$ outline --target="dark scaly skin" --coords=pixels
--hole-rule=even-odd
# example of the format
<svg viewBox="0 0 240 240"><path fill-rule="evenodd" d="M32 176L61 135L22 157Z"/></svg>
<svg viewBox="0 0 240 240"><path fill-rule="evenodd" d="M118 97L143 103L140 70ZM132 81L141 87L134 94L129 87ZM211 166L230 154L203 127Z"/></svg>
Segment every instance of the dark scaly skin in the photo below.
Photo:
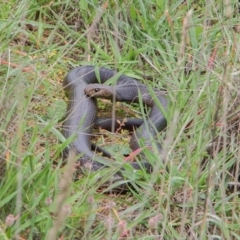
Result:
<svg viewBox="0 0 240 240"><path fill-rule="evenodd" d="M144 122L143 119L135 118L119 119L115 119L115 121L114 121L110 118L97 118L95 122L95 127L99 127L105 129L109 131L112 131L112 125L114 125L114 131L115 131L120 128L121 129L125 129L131 131L132 131L136 128L140 127Z"/></svg>
<svg viewBox="0 0 240 240"><path fill-rule="evenodd" d="M159 151L161 151L161 145L156 141L156 137L157 133L161 131L166 127L167 123L165 117L159 109L150 93L148 91L146 85L140 83L136 84L131 84L125 83L114 86L108 86L100 84L89 84L85 89L85 94L91 97L99 98L112 99L114 95L116 101L129 102L140 102L139 93L141 96L141 100L147 105L151 108L147 121L142 123L136 132L132 137L130 141L130 146L133 151L137 150L140 146L137 140L143 138L143 146L151 147L155 142ZM160 90L154 89L154 93L153 95L161 104L166 111L168 103L165 96Z"/></svg>
<svg viewBox="0 0 240 240"><path fill-rule="evenodd" d="M97 107L95 98L89 97L85 94L84 90L89 84L104 83L117 74L115 71L104 68L97 68L94 66L85 66L81 67L78 67L69 72L65 78L63 85L69 100L68 103L68 107L66 119L63 124L63 135L67 138L75 133L76 137L69 147L75 149L80 154L80 158L77 160L80 162L81 168L85 168L89 169L89 165L92 171L96 171L105 166L113 165L113 163L98 157L96 159L94 152L91 151L91 144L90 140L93 126L94 126L97 114ZM124 75L121 75L116 82L116 86L119 87L121 97L117 97L118 101L134 102L138 102L139 100L136 94L139 88L144 88L146 92L146 87L142 84L134 79ZM159 120L159 110L153 101L149 101L149 96L145 102L152 107L150 118L153 124L154 124L158 130L160 125L161 131L166 125L166 121L162 114ZM139 136L142 137L147 137L149 142L149 132L146 125L142 124L136 134L135 139ZM150 164L144 161L142 165L149 173L152 168ZM132 149L137 149L139 145L133 137L131 144ZM134 162L130 164L136 169L142 168L138 163ZM167 102L162 95L160 101L164 100L163 106L167 108ZM156 130L152 131L150 128L150 136L155 138ZM129 85L132 85L130 92ZM99 82L97 77L97 76L99 76Z"/></svg>

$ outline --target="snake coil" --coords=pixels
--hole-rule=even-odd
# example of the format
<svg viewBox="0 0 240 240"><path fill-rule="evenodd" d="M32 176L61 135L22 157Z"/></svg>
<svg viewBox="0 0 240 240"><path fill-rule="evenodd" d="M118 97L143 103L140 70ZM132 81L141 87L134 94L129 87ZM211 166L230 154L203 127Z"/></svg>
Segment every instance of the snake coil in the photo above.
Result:
<svg viewBox="0 0 240 240"><path fill-rule="evenodd" d="M159 104L161 104L163 109L167 110L168 102L164 93L156 89L153 89L154 94L150 94L147 86L132 78L125 75L119 75L116 71L105 68L98 68L94 66L81 66L70 71L66 76L63 83L64 88L68 97L68 107L66 117L62 127L64 136L68 138L74 134L76 137L70 145L69 148L73 148L80 156L78 160L81 169L87 169L91 168L91 171L96 171L103 167L110 165L109 161L103 160L103 158L95 158L95 154L92 150L91 145L91 137L93 126L100 123L97 119L97 110L96 97L110 98L115 97L116 101L131 102L137 102L141 101L151 107L151 110L145 121L142 121L140 126L133 135L130 142L130 146L133 151L139 148L139 139L143 140L145 146L152 146L154 140L158 149L161 150L161 145L156 140L157 133L165 128L167 124L165 117L159 109ZM117 77L116 84L113 86L103 85L105 82L113 77ZM146 168L149 173L152 167L147 161L143 161L141 165ZM140 167L137 162L132 162L131 165L138 170ZM105 127L110 128L111 121L103 122L103 126L105 123ZM139 121L135 123L139 126Z"/></svg>

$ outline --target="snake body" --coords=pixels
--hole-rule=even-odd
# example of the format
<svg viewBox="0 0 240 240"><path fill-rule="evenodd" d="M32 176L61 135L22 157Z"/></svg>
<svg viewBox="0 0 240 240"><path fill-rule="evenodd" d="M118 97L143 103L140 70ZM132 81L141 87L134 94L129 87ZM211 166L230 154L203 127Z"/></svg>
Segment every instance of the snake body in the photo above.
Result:
<svg viewBox="0 0 240 240"><path fill-rule="evenodd" d="M97 68L94 66L81 66L70 71L66 76L63 83L64 88L68 97L68 107L66 117L66 119L63 124L63 135L67 138L75 134L75 138L70 145L69 148L73 148L80 156L78 160L82 168L90 165L92 171L96 171L109 164L101 161L95 160L95 154L91 148L91 136L93 127L95 124L99 125L99 121L97 121L97 112L96 97L111 98L115 97L116 101L133 102L138 102L141 100L152 108L146 121L137 121L135 124L140 126L132 137L130 142L130 146L133 151L139 148L139 139L143 140L144 145L151 146L154 139L156 142L156 134L165 128L167 123L165 117L159 109L159 102L166 111L168 103L164 94L158 90L154 90L154 97L152 97L145 85L134 79L125 75L120 75L118 78L114 87L103 85L106 81L116 76L117 72L113 70L105 68ZM146 160L142 164L149 172L151 168L150 164ZM111 121L102 122L104 126L110 129ZM136 169L140 168L139 164L135 161L130 164ZM157 142L157 148L161 150L161 145Z"/></svg>

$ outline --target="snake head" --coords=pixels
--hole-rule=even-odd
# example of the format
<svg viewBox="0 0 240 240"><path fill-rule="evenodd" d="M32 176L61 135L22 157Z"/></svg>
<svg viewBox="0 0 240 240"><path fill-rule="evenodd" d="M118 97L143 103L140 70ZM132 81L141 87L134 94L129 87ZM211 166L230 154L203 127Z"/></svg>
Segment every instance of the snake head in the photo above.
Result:
<svg viewBox="0 0 240 240"><path fill-rule="evenodd" d="M99 84L89 84L89 85L85 87L84 91L87 96L90 97L95 97L100 98L111 99L113 95L112 90L112 88L108 86Z"/></svg>
<svg viewBox="0 0 240 240"><path fill-rule="evenodd" d="M97 94L98 96L98 94L100 90L99 88L92 88L86 87L84 90L85 94L89 97L95 97Z"/></svg>

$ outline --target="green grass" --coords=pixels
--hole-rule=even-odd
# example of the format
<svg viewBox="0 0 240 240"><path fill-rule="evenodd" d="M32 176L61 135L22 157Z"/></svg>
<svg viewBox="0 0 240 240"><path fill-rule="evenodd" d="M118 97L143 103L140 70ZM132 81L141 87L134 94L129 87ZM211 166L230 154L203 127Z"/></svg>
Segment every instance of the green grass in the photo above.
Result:
<svg viewBox="0 0 240 240"><path fill-rule="evenodd" d="M1 55L0 74L0 141L1 157L6 165L6 172L0 183L0 239L48 239L49 233L55 228L62 239L119 239L125 234L127 239L240 239L239 196L237 189L237 171L231 169L239 164L239 138L238 133L239 107L239 34L232 29L239 23L239 8L232 0L227 7L225 1L206 2L202 1L143 1L139 0L121 1L110 1L101 5L96 0L82 1L12 1L4 1L0 10L0 51ZM98 173L84 176L79 180L64 187L61 180L69 166L62 167L61 152L68 143L61 135L61 120L66 110L66 99L62 86L62 81L67 72L75 66L90 64L113 68L153 86L166 90L171 104L167 113L168 127L165 132L159 134L159 140L163 145L168 171L160 164L151 175L126 167L126 181L132 180L140 190L135 192L130 189L125 195L117 194L107 194L96 189L112 175L113 169L105 169ZM149 162L157 163L156 155L148 151ZM140 107L130 107L139 115ZM191 72L186 74L185 66L190 66ZM12 218L15 222L11 225L8 219ZM62 212L55 209L64 206ZM190 16L189 9L194 9ZM203 160L207 166L202 167ZM233 189L228 189L229 183Z"/></svg>

